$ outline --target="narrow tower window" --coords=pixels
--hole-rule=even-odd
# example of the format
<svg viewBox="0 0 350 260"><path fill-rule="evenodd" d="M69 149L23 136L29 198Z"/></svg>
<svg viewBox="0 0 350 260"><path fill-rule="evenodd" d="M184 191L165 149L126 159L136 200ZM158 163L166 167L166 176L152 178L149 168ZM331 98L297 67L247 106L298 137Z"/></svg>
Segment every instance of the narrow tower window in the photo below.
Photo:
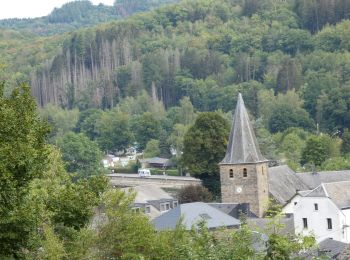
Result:
<svg viewBox="0 0 350 260"><path fill-rule="evenodd" d="M247 169L245 167L243 170L243 177L247 177Z"/></svg>
<svg viewBox="0 0 350 260"><path fill-rule="evenodd" d="M231 179L232 178L234 177L233 174L233 169L230 169L229 175Z"/></svg>

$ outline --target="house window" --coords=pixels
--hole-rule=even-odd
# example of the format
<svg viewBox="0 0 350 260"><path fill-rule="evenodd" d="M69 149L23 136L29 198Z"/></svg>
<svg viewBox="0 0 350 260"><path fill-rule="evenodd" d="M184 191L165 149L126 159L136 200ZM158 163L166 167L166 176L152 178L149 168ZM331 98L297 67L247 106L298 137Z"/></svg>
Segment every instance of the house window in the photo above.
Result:
<svg viewBox="0 0 350 260"><path fill-rule="evenodd" d="M303 218L302 221L303 219L303 228L306 229L308 228L308 225L307 218Z"/></svg>
<svg viewBox="0 0 350 260"><path fill-rule="evenodd" d="M329 230L332 230L332 219L331 218L327 218L327 226Z"/></svg>
<svg viewBox="0 0 350 260"><path fill-rule="evenodd" d="M176 208L178 205L178 201L174 201L173 204L173 208Z"/></svg>
<svg viewBox="0 0 350 260"><path fill-rule="evenodd" d="M232 177L233 179L233 169L230 169L229 175L231 179Z"/></svg>
<svg viewBox="0 0 350 260"><path fill-rule="evenodd" d="M160 212L165 211L165 204L163 203L161 204L160 205L160 211L162 211Z"/></svg>
<svg viewBox="0 0 350 260"><path fill-rule="evenodd" d="M243 170L243 177L247 177L247 169L245 167Z"/></svg>
<svg viewBox="0 0 350 260"><path fill-rule="evenodd" d="M146 206L145 209L145 213L147 214L151 213L151 206Z"/></svg>
<svg viewBox="0 0 350 260"><path fill-rule="evenodd" d="M314 205L314 210L317 211L318 211L318 204L316 202Z"/></svg>
<svg viewBox="0 0 350 260"><path fill-rule="evenodd" d="M135 213L139 213L140 212L140 208L139 207L135 207L132 209Z"/></svg>

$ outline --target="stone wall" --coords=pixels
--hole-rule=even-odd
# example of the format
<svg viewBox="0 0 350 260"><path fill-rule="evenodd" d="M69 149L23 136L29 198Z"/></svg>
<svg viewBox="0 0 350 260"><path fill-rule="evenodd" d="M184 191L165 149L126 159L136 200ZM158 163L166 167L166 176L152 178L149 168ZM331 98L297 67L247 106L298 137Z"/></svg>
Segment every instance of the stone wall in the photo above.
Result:
<svg viewBox="0 0 350 260"><path fill-rule="evenodd" d="M129 177L113 175L112 174L107 176L110 178L110 184L114 186L125 187L131 187L135 186L152 184L162 188L181 188L185 186L192 185L201 185L201 180L193 178L188 177L190 178L183 177L179 178L171 177L166 178L168 177L161 178L157 176L157 178L147 177L148 178L143 178L132 176Z"/></svg>
<svg viewBox="0 0 350 260"><path fill-rule="evenodd" d="M227 165L220 165L220 175L221 187L222 203L249 203L251 211L258 216L262 217L267 207L268 201L268 168L267 163L259 163L255 164ZM247 172L247 177L243 177L245 168ZM232 174L230 177L230 170L232 170Z"/></svg>

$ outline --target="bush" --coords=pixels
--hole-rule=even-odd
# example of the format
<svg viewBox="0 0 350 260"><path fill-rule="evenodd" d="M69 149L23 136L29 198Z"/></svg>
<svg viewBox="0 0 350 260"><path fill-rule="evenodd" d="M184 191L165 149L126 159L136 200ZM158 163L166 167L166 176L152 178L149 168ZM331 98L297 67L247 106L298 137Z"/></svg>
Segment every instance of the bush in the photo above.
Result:
<svg viewBox="0 0 350 260"><path fill-rule="evenodd" d="M210 202L214 199L210 191L205 187L201 185L190 185L181 189L178 194L178 199L181 204L183 203L200 202Z"/></svg>
<svg viewBox="0 0 350 260"><path fill-rule="evenodd" d="M138 166L136 162L129 162L129 164L125 167L115 167L114 170L115 173L137 173L138 171Z"/></svg>
<svg viewBox="0 0 350 260"><path fill-rule="evenodd" d="M179 171L176 169L168 169L166 170L165 171L166 175L171 176L179 176ZM163 175L164 170L163 169L151 168L150 170L152 175Z"/></svg>

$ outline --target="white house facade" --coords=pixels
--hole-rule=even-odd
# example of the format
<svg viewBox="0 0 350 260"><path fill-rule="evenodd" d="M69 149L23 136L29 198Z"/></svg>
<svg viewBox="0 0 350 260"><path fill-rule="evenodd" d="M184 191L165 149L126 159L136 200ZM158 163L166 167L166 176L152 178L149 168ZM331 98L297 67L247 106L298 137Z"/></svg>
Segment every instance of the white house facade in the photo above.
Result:
<svg viewBox="0 0 350 260"><path fill-rule="evenodd" d="M318 243L328 238L346 243L350 243L350 181L343 181L345 182L323 183L311 191L302 192L292 198L292 199L284 208L284 212L294 214L294 219L295 233L306 235L311 234L315 236Z"/></svg>

